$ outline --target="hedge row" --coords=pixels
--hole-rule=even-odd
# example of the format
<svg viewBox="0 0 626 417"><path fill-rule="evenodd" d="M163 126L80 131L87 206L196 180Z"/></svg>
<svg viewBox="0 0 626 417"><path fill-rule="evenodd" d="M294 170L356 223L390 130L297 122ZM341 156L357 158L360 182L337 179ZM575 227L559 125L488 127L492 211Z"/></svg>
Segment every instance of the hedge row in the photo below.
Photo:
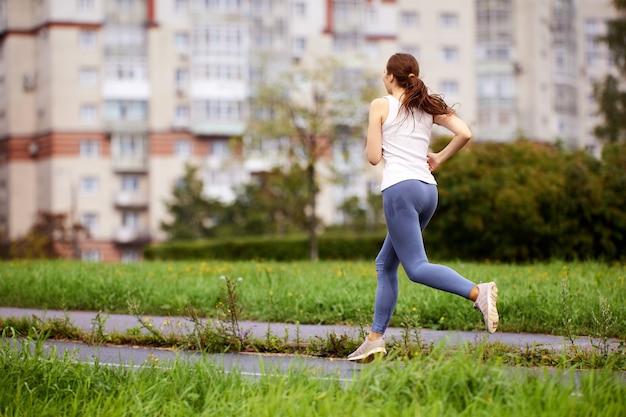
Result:
<svg viewBox="0 0 626 417"><path fill-rule="evenodd" d="M304 260L309 258L308 240L306 236L290 237L278 237L245 238L228 240L202 240L187 242L172 242L149 246L144 250L145 259L156 260L271 260L281 261ZM319 251L319 259L324 260L343 260L374 259L384 239L384 235L365 235L361 236L342 237L320 236L318 241Z"/></svg>

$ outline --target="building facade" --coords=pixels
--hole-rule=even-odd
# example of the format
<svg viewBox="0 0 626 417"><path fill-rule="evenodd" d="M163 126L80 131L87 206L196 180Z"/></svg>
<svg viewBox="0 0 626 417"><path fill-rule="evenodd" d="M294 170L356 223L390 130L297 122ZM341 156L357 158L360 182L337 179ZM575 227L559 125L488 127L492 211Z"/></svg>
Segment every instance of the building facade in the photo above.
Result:
<svg viewBox="0 0 626 417"><path fill-rule="evenodd" d="M474 134L480 139L507 142L521 137L549 143L559 142L570 149L583 148L599 156L599 143L593 134L593 127L602 121L597 118L592 86L611 70L610 56L606 47L598 39L606 30L605 22L616 16L611 0L535 0L525 1L503 0L476 0L476 61L478 102L478 120Z"/></svg>
<svg viewBox="0 0 626 417"><path fill-rule="evenodd" d="M277 72L295 65L313 66L320 57L334 55L351 75L379 79L389 56L398 50L414 54L419 59L423 79L432 91L441 94L473 128L477 140L509 141L521 136L548 142L561 140L572 146L594 149L591 84L611 68L607 52L595 39L613 13L609 0L449 0L443 3L424 0L0 0L0 234L12 240L26 234L40 212L64 213L90 230L90 237L79 242L83 259L111 261L140 259L142 245L167 238L158 225L168 217L164 204L188 163L200 167L206 195L228 202L234 198L234 188L249 181L256 172L266 170L281 160L273 158L242 159L230 146L229 139L244 134L249 115L250 86L259 81L259 66L269 61ZM378 189L379 168L369 167L363 155L363 138L347 137L338 142L325 171L327 178L319 195L319 214L326 224L342 223L341 203L352 195L361 198Z"/></svg>

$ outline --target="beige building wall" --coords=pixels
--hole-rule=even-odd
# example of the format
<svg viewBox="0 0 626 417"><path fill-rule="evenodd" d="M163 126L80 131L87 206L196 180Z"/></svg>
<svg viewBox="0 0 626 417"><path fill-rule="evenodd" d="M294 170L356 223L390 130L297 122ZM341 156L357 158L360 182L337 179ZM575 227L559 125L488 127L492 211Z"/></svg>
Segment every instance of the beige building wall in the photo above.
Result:
<svg viewBox="0 0 626 417"><path fill-rule="evenodd" d="M30 89L25 86L25 81L36 82L34 77L37 69L35 65L35 43L31 37L20 33L7 35L3 44L3 52L4 58L7 62L4 78L4 89L6 96L6 105L4 109L6 122L5 126L6 130L2 134L10 134L16 136L31 135L35 132L36 126L36 95Z"/></svg>
<svg viewBox="0 0 626 417"><path fill-rule="evenodd" d="M10 193L8 197L8 219L12 236L20 236L24 234L29 230L36 218L36 188L29 185L34 183L36 178L35 165L29 162L17 162L10 165L8 172L7 186Z"/></svg>
<svg viewBox="0 0 626 417"><path fill-rule="evenodd" d="M552 136L553 126L556 122L554 116L553 67L552 63L550 26L552 1L533 0L526 2L514 2L515 51L514 60L519 66L519 72L517 77L516 88L519 123L519 134L533 140L546 140Z"/></svg>
<svg viewBox="0 0 626 417"><path fill-rule="evenodd" d="M98 131L102 129L102 121L103 110L100 91L98 89L99 82L88 86L81 85L80 70L91 69L95 70L99 81L102 76L102 50L99 44L102 40L101 32L97 31L97 43L91 48L79 47L79 41L80 29L72 27L61 27L48 30L48 48L42 48L40 54L43 58L45 51L50 55L45 59L41 59L39 68L47 72L47 78L41 87L48 88L40 93L44 95L40 103L42 109L51 115L47 118L50 124L42 126L42 130L49 128L64 131L91 130ZM92 122L81 121L81 106L89 104L94 105L97 112L96 119Z"/></svg>

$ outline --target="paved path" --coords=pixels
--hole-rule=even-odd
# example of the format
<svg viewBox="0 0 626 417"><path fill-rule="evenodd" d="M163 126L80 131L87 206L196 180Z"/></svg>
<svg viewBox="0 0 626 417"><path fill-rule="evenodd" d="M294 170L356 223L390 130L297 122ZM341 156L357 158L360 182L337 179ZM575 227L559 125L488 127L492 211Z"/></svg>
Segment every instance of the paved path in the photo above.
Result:
<svg viewBox="0 0 626 417"><path fill-rule="evenodd" d="M483 341L496 342L519 347L539 346L551 349L560 349L572 343L561 336L539 334L509 333L498 332L494 334L476 331L448 331L421 329L419 333L421 338L427 343L436 343L445 342L454 344L468 342L478 342ZM312 325L285 323L270 323L243 321L239 323L242 332L248 332L252 336L262 339L266 337L268 331L283 340L287 339L292 342L306 342L312 338L321 337L326 338L331 332L339 335L346 334L355 338L359 337L360 329L354 326L338 325ZM0 307L0 317L10 318L29 317L35 316L44 319L63 319L67 316L72 324L87 332L93 330L97 312L47 310L6 307ZM136 328L139 324L138 319L130 315L118 314L102 314L101 318L104 322L102 330L106 333L125 333L127 329ZM150 316L151 323L158 328L165 325L165 332L169 327L173 332L177 329L190 329L194 326L189 320L183 317ZM588 337L582 337L575 340L576 347L583 349L590 349L600 341L593 341ZM389 328L386 334L387 339L400 338L403 330L398 328Z"/></svg>
<svg viewBox="0 0 626 417"><path fill-rule="evenodd" d="M74 360L89 363L95 363L132 368L154 363L166 368L173 360L190 362L205 361L213 364L228 372L236 372L253 377L269 374L280 374L294 367L307 370L315 378L330 378L346 383L358 376L365 365L351 362L344 359L317 358L300 355L245 354L204 354L196 352L168 349L126 346L88 345L79 342L49 340L45 342L45 350L61 356L71 351ZM485 332L442 331L422 329L419 334L425 343L455 343L488 341L523 347L540 346L545 348L561 350L571 342L559 336L531 334L497 333L491 335ZM317 337L326 338L329 333L344 334L357 338L361 330L352 326L330 325L300 325L281 323L246 322L240 322L241 329L258 338L265 338L269 329L272 335L294 342L304 342ZM0 317L9 318L31 317L35 316L41 319L63 319L68 318L71 323L86 332L92 331L97 318L97 313L93 312L46 310L0 307ZM101 318L105 321L101 330L105 333L124 332L128 329L137 327L139 323L136 317L120 314L104 314ZM154 326L159 327L165 323L178 331L192 328L192 323L184 317L156 317L149 317ZM581 349L593 348L589 338L579 338L574 343ZM401 338L402 329L392 328L387 331L387 338ZM0 343L9 343L18 349L24 347L23 342L9 339L0 339Z"/></svg>

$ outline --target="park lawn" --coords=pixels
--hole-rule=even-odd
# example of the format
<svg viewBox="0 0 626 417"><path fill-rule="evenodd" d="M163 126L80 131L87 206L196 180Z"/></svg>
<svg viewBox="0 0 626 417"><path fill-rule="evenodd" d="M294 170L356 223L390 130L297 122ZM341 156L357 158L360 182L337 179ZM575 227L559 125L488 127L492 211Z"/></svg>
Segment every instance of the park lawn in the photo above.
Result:
<svg viewBox="0 0 626 417"><path fill-rule="evenodd" d="M616 417L626 415L626 387L622 374L597 370L584 371L508 368L486 360L480 350L457 352L439 349L408 362L392 361L378 361L362 368L359 375L320 374L316 369L294 368L279 373L267 368L260 377L248 377L237 371L227 372L209 360L192 363L181 360L162 363L150 360L136 368L80 363L69 354L59 358L39 344L32 349L28 342L0 340L0 414L10 416L153 416L252 416L257 417L286 415L345 416L552 416L556 415Z"/></svg>
<svg viewBox="0 0 626 417"><path fill-rule="evenodd" d="M144 315L183 315L190 306L209 318L218 315L218 303L226 301L226 282L236 285L237 305L241 310L240 319L279 322L369 325L372 316L376 280L373 262L359 261L283 262L259 261L235 262L212 261L144 262L132 264L107 264L64 261L10 261L0 263L0 305L49 309L102 311L108 313L129 313L129 303L137 304ZM500 331L626 338L626 306L626 265L595 262L556 262L519 265L463 262L444 263L474 282L497 281L499 289ZM460 330L483 329L480 313L474 311L470 302L459 297L410 282L400 269L400 294L397 308L391 325L400 327L405 320L424 328Z"/></svg>

